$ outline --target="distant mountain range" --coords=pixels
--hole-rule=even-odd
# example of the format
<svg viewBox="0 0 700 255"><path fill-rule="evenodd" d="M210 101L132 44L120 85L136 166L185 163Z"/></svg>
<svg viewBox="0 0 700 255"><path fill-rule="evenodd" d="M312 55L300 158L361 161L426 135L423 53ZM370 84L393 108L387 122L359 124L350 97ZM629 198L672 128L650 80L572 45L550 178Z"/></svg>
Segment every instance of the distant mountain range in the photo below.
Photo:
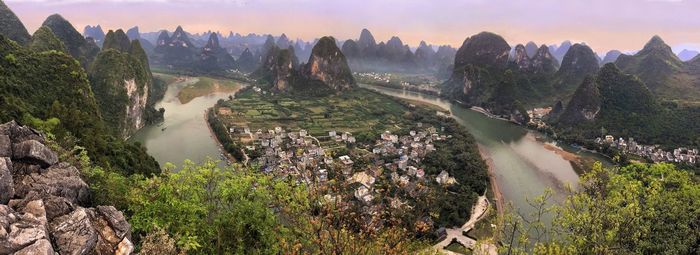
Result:
<svg viewBox="0 0 700 255"><path fill-rule="evenodd" d="M440 46L435 52L435 46L429 45L426 42L422 41L414 53L408 45L404 44L400 38L395 36L386 42L381 42L377 43L371 32L366 29L362 29L359 39L355 40L350 39L345 41L342 46L342 51L347 57L351 67L355 71L364 72L368 71L385 72L441 72L445 73L454 59L455 50L449 46Z"/></svg>

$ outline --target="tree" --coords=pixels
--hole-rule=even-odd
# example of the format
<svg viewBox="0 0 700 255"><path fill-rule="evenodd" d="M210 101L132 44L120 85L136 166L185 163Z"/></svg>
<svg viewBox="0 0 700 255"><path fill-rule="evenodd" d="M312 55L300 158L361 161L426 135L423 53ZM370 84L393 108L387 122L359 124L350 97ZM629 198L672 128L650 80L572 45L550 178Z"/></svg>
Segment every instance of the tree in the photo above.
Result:
<svg viewBox="0 0 700 255"><path fill-rule="evenodd" d="M522 218L510 216L505 216L501 227L502 241L507 244L501 249L516 251L512 254L532 253L539 254L697 254L700 250L700 186L687 171L679 170L670 164L637 164L607 169L597 162L591 171L581 177L578 190L569 194L562 205L551 208L554 215L552 224L548 226L541 218ZM521 230L531 228L532 224L536 226L545 226L552 235L545 239L528 240L533 232ZM547 192L541 199L536 199L535 208L539 208L548 198ZM510 239L516 240L511 246ZM517 233L512 236L507 233Z"/></svg>

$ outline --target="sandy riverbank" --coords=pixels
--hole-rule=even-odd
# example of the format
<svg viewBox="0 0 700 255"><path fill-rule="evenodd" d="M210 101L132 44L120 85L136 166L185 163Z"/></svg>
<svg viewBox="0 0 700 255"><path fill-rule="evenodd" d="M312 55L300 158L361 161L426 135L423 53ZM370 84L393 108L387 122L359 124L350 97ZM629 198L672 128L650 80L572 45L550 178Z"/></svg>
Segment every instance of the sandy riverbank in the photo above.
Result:
<svg viewBox="0 0 700 255"><path fill-rule="evenodd" d="M504 199L497 182L495 175L495 167L492 159L484 147L478 144L478 148L482 158L485 162L487 164L488 172L489 177L491 185L491 189L494 194L494 198L497 210L500 216L503 214L505 209L505 203Z"/></svg>

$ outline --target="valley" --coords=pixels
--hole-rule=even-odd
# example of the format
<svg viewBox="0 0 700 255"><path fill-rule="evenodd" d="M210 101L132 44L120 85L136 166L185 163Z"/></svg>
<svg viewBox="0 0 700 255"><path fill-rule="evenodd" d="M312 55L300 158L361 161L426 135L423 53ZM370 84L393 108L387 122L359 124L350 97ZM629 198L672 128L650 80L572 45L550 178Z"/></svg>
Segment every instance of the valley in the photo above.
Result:
<svg viewBox="0 0 700 255"><path fill-rule="evenodd" d="M0 254L121 254L336 254L489 254L696 254L700 253L700 55L690 11L700 7L693 1L645 1L625 6L613 1L598 9L595 2L519 3L423 2L386 2L280 1L98 1L0 1ZM584 18L596 17L595 22L581 22Z"/></svg>

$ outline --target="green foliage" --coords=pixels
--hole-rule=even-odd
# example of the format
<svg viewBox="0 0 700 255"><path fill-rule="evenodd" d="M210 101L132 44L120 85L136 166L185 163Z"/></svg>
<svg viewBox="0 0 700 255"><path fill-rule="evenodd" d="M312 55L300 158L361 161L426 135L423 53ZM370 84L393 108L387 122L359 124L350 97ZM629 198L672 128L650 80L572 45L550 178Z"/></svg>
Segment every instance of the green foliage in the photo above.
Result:
<svg viewBox="0 0 700 255"><path fill-rule="evenodd" d="M83 68L87 68L99 51L99 47L94 42L90 43L73 27L71 23L66 20L61 16L56 14L50 16L43 22L42 26L48 27L55 34L58 39L62 41L68 53L80 62Z"/></svg>
<svg viewBox="0 0 700 255"><path fill-rule="evenodd" d="M157 162L145 153L145 149L140 146L129 144L106 133L102 118L85 73L77 61L64 53L55 51L35 52L19 46L15 43L0 36L0 56L12 56L12 58L5 57L0 62L0 110L0 121L4 122L12 120L24 121L24 115L30 115L33 119L27 119L28 123L21 123L41 127L41 123L35 122L33 118L44 120L55 118L61 121L51 130L60 144L67 148L80 145L86 148L96 164L114 171L127 174L136 173L150 174L160 172Z"/></svg>
<svg viewBox="0 0 700 255"><path fill-rule="evenodd" d="M106 122L116 136L126 137L134 133L137 127L133 116L127 116L127 108L135 106L131 104L140 104L148 91L145 105L139 105L135 107L144 107L143 114L146 123L152 123L162 119L162 114L154 108L155 102L161 98L164 93L164 85L160 83L155 87L145 54L138 41L130 43L122 30L110 31L107 36L104 50L99 53L89 69L89 78L96 98ZM135 103L134 97L142 97ZM154 93L153 97L150 93Z"/></svg>
<svg viewBox="0 0 700 255"><path fill-rule="evenodd" d="M548 254L697 254L700 250L700 216L700 186L687 171L677 170L672 164L634 164L626 167L605 169L598 162L592 170L581 177L580 186L577 191L568 196L563 205L550 208L544 206L550 197L549 193L543 197L537 199L533 206L541 209L537 212L548 211L557 213L551 227L536 217L523 217L518 220L506 219L503 231L506 235L503 242L509 245L512 231L509 227L518 223L520 230L535 225L542 231L548 233L547 238L529 240L525 237L528 231L518 231L512 246L503 247L503 251L511 247L517 254L527 253Z"/></svg>
<svg viewBox="0 0 700 255"><path fill-rule="evenodd" d="M115 31L109 30L105 37L103 45L102 50L112 49L126 53L131 51L131 42L127 36L121 28Z"/></svg>
<svg viewBox="0 0 700 255"><path fill-rule="evenodd" d="M47 26L42 26L36 31L32 37L29 47L31 50L39 52L48 51L53 51L51 50L67 53L67 51L64 45L53 33L50 28L46 27Z"/></svg>
<svg viewBox="0 0 700 255"><path fill-rule="evenodd" d="M280 250L276 238L289 230L280 223L274 209L283 206L294 206L302 197L295 193L304 192L305 188L283 180L274 180L269 176L253 173L244 169L218 168L214 162L208 162L202 165L195 165L191 162L186 162L182 169L175 173L169 173L140 182L132 191L130 210L133 214L130 221L136 233L145 233L157 228L163 228L174 236L180 249L195 254L273 254ZM302 205L308 203L301 200Z"/></svg>
<svg viewBox="0 0 700 255"><path fill-rule="evenodd" d="M608 133L617 137L632 137L643 144L658 144L668 147L700 146L700 126L696 125L700 119L700 107L694 106L681 106L672 102L659 102L644 84L634 76L624 74L612 64L606 64L592 81L588 80L581 85L589 87L585 89L579 89L563 114L560 118L567 120L557 125L562 137L588 139L601 136L600 130L605 129ZM589 108L599 104L600 110L593 121L567 121L572 114L581 111L584 107ZM588 82L594 82L593 86Z"/></svg>

